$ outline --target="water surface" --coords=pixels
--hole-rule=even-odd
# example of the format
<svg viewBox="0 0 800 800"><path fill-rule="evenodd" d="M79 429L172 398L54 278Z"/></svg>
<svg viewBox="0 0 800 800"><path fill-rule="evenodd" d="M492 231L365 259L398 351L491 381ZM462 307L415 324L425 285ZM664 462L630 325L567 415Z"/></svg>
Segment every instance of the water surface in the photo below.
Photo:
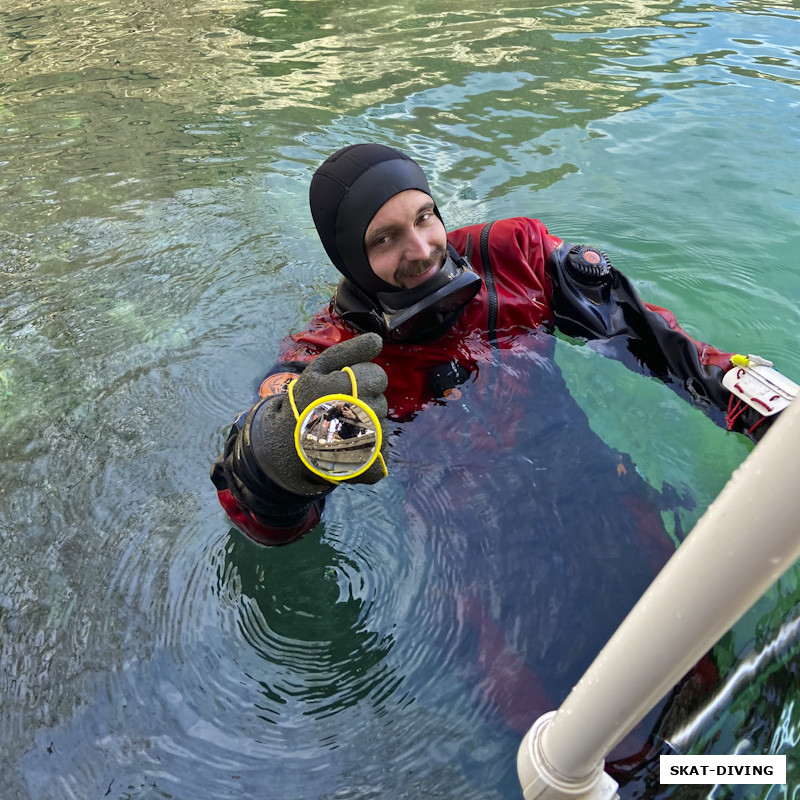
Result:
<svg viewBox="0 0 800 800"><path fill-rule="evenodd" d="M207 476L229 421L247 405L284 332L300 327L329 295L337 278L313 232L306 197L311 173L330 152L353 141L374 140L406 150L423 165L449 227L518 214L541 217L558 236L600 245L651 301L671 308L691 334L728 350L767 355L789 376L800 377L797 156L800 98L800 6L795 2L504 3L407 3L154 0L145 7L43 1L4 7L0 29L0 418L2 457L0 496L0 758L4 798L225 798L516 797L514 762L519 733L493 702L468 639L448 603L471 574L453 549L427 544L403 506L402 471L373 489L339 490L321 528L290 548L264 552L229 529ZM559 340L555 359L595 435L628 457L652 487L673 486L694 504L662 516L675 540L697 519L751 448L664 389L572 342ZM757 797L795 796L800 780L792 752L798 740L797 568L715 647L714 656L731 686L697 728L691 722L709 696L701 697L673 726L683 746L702 752L789 753L790 786L760 789ZM510 576L499 574L482 586L503 588L495 620L502 642L521 642ZM624 789L626 797L686 796L635 780ZM756 796L717 788L712 798ZM493 544L476 529L475 547Z"/></svg>

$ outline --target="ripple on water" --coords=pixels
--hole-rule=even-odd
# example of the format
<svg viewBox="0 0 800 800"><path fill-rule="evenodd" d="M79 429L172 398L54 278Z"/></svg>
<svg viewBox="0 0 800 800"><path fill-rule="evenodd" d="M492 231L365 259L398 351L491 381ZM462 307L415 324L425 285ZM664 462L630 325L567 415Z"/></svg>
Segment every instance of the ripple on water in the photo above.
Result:
<svg viewBox="0 0 800 800"><path fill-rule="evenodd" d="M584 230L607 218L617 241L625 205L639 205L626 265L653 264L645 280L666 305L719 303L719 329L772 343L796 364L786 319L796 320L792 246L770 257L774 232L793 229L797 196L783 177L797 147L785 116L798 75L791 10L689 8L666 15L655 5L548 9L532 18L525 9L364 8L356 19L299 3L269 14L246 1L192 7L167 2L146 10L103 0L90 7L60 3L11 13L0 125L7 218L0 233L0 404L3 463L0 581L0 740L11 767L2 776L8 800L104 797L283 798L494 798L518 741L497 719L489 697L505 687L484 685L464 640L476 615L460 565L494 588L480 568L480 551L460 559L458 530L437 540L424 534L461 499L430 491L410 510L398 483L335 492L320 529L286 550L261 550L228 529L206 476L223 428L248 402L260 370L273 362L273 342L322 299L301 301L320 272L303 238L312 232L304 199L312 164L356 135L417 149L439 189L454 184L465 191L462 221L530 208L532 190L554 188L533 207L567 206L575 221L554 231ZM438 481L433 451L430 466L412 474L422 484ZM469 496L476 526L492 513ZM675 169L674 153L698 170ZM763 225L764 239L740 233ZM789 691L775 683L776 707Z"/></svg>
<svg viewBox="0 0 800 800"><path fill-rule="evenodd" d="M410 554L389 511L398 487L364 492L339 491L323 533L314 533L289 548L260 549L237 534L205 547L186 529L169 552L168 577L143 555L140 542L131 545L108 589L157 623L157 649L145 663L130 662L108 685L109 696L121 693L139 718L155 705L154 729L166 732L147 741L149 758L172 765L163 774L190 776L204 797L210 780L221 798L228 796L227 775L234 770L249 782L267 758L273 771L305 769L321 760L336 771L352 766L354 748L368 757L404 718L419 736L381 754L382 769L413 770L431 756L424 741L429 733L440 739L451 724L448 715L425 708L425 696L440 696L443 687L431 683L447 641L431 644L424 630L437 615L438 596L426 597L424 583L427 570L424 551ZM443 751L432 758L438 769L460 771L446 765L453 753ZM136 745L117 733L106 744L119 750ZM140 719L125 729L138 731Z"/></svg>
<svg viewBox="0 0 800 800"><path fill-rule="evenodd" d="M76 797L88 787L123 789L113 782L122 774L129 789L147 787L159 797L175 790L182 796L225 798L259 790L261 796L288 797L300 770L307 790L325 792L326 787L348 785L347 772L356 769L364 790L391 786L425 762L432 794L465 780L454 758L464 741L430 753L426 736L445 741L450 722L446 716L423 707L432 657L418 634L411 646L402 640L412 635L407 608L420 602L419 574L408 565L386 513L374 506L374 526L348 526L340 514L365 501L356 493L343 492L343 507L332 511L329 529L282 550L259 549L235 534L219 543L203 539L196 530L178 529L173 541L148 542L144 536L130 538L104 588L109 602L127 608L120 662L87 682L83 708L72 714L69 726L39 730L38 741L49 753L46 765L25 758L26 776L39 797ZM393 731L414 729L416 735L391 746ZM137 640L146 626L157 632L152 645ZM264 795L264 769L269 770L271 793ZM98 630L94 632L108 642L112 631ZM349 796L361 796L353 784Z"/></svg>

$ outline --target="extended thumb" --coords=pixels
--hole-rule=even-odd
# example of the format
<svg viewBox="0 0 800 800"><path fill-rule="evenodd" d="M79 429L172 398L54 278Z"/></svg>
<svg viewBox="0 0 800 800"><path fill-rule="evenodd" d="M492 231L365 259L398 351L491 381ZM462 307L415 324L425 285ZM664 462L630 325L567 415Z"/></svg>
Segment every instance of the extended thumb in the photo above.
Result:
<svg viewBox="0 0 800 800"><path fill-rule="evenodd" d="M364 362L370 362L380 354L383 344L381 337L375 333L365 333L351 339L328 348L313 361L309 369L320 374L325 374L340 370L344 367Z"/></svg>

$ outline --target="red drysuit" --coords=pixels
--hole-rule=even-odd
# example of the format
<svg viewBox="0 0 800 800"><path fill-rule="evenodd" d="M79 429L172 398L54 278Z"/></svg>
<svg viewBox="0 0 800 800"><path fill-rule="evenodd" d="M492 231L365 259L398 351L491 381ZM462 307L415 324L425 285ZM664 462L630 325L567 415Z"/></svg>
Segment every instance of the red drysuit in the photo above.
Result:
<svg viewBox="0 0 800 800"><path fill-rule="evenodd" d="M416 574L424 574L431 616L423 621L427 638L442 637L441 647L449 662L458 664L462 683L479 688L476 699L487 715L497 714L505 725L522 733L538 714L556 708L674 549L661 515L677 508L642 478L628 456L611 449L589 426L584 413L573 401L553 359L555 327L569 336L593 341L602 354L622 360L631 369L655 376L724 425L731 395L720 383L731 355L688 337L668 310L642 302L628 280L614 268L602 281L571 273L563 255L570 247L549 233L538 219L516 218L454 230L447 239L461 255L471 250L469 260L484 284L445 335L421 345L386 342L377 361L388 374L389 481L403 501L386 511L401 530ZM292 495L259 475L247 474L237 464L234 447L248 422L244 414L232 429L212 475L222 504L240 529L261 544L285 544L318 524L327 492L312 500ZM301 332L284 339L279 360L260 387L265 403L321 351L360 333L342 317L348 313L333 301ZM769 424L750 408L728 424L756 439Z"/></svg>
<svg viewBox="0 0 800 800"><path fill-rule="evenodd" d="M532 332L549 333L556 326L567 335L603 341L602 351L625 362L629 367L657 376L720 421L731 399L720 379L730 365L730 354L689 338L668 310L642 302L628 280L615 269L600 283L571 273L562 256L569 248L537 219L516 218L454 230L447 239L461 255L471 250L470 260L484 285L447 332L432 342L421 344L386 343L377 361L388 374L389 419L404 420L432 402L452 400L459 385L473 380L484 368L496 369L520 351L546 358L552 354L553 342L548 335L531 336ZM288 494L261 477L238 474L230 454L243 420L232 428L224 453L211 472L222 504L236 525L249 536L262 544L282 544L297 538L319 522L323 497L312 503ZM333 301L313 318L307 329L284 340L279 361L262 384L260 393L263 398L284 390L286 384L309 361L326 348L357 335L358 330L346 322ZM501 447L512 443L515 426L537 401L524 377L507 374L491 391L503 393L506 402L501 412L504 443L497 440L496 431L488 436L486 426L470 422L470 448ZM735 427L754 436L767 428L758 414L749 408L735 420Z"/></svg>

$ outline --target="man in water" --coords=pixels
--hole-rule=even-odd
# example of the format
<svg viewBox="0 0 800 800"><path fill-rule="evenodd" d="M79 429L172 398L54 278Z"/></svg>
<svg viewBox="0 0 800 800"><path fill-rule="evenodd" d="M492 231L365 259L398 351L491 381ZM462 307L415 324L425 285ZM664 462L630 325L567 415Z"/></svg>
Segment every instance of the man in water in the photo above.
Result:
<svg viewBox="0 0 800 800"><path fill-rule="evenodd" d="M519 374L510 375L523 351L527 360L551 359L553 326L569 335L602 342L602 350L635 370L657 376L720 422L726 413L729 427L758 438L772 421L741 402L734 413L734 399L721 380L732 366L730 354L689 338L669 311L642 302L629 281L611 266L605 254L590 246L573 246L550 234L540 220L517 218L447 232L421 168L404 154L379 144L361 144L343 148L325 161L315 173L310 190L311 213L326 251L343 277L329 306L315 317L307 330L284 341L280 360L261 385L259 402L234 425L211 475L223 506L241 531L262 544L285 544L315 527L334 484L307 470L295 450L293 436L295 418L286 399L286 386L297 377L295 392L305 405L327 394L351 391L351 379L341 368L352 367L360 398L370 403L381 419L403 421L435 403L454 404L466 387L473 388L480 372L496 372L491 390L518 402L498 405L492 421L469 419L460 444L479 449L483 440L492 450L509 443L522 415L537 416L536 407L554 400L543 395L544 385L532 386ZM381 461L351 481L373 483L385 476ZM449 435L454 423L446 422L439 438ZM552 423L538 435L553 438ZM326 357L309 368L323 351Z"/></svg>
<svg viewBox="0 0 800 800"><path fill-rule="evenodd" d="M403 567L423 586L413 643L405 636L396 647L439 649L435 662L458 664L458 678L478 698L482 713L521 735L538 715L558 706L675 548L660 514L676 507L641 477L629 457L610 448L589 426L585 413L572 399L554 359L554 329L585 340L639 372L657 376L720 423L757 439L771 421L731 395L721 380L732 367L730 354L689 338L669 311L642 302L630 282L594 247L572 245L549 233L542 221L520 217L447 232L422 170L411 158L381 144L359 144L336 152L316 171L309 190L312 215L324 247L342 277L331 303L316 315L304 331L284 339L279 361L260 386L260 400L233 425L211 475L223 506L237 526L252 540L266 545L290 543L316 526L335 483L308 469L294 446L298 412L327 395L356 394L382 422L392 489L369 499L392 504L390 524L402 529L404 551L413 562ZM375 484L386 476L382 458L347 482ZM691 677L707 687L708 670L697 669Z"/></svg>

